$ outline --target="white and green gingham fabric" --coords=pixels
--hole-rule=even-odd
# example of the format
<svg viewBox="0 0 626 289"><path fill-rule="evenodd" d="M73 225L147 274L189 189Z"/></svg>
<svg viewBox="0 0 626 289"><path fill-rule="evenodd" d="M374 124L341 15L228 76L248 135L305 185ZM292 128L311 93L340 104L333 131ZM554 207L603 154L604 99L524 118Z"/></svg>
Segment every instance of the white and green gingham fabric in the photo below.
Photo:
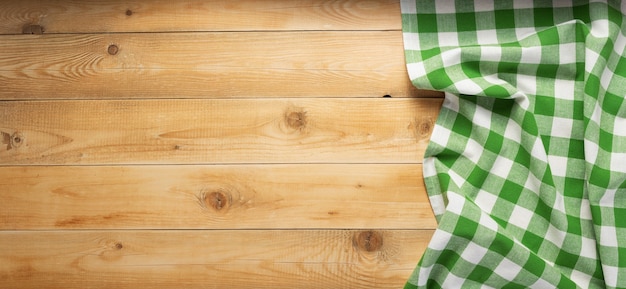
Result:
<svg viewBox="0 0 626 289"><path fill-rule="evenodd" d="M403 0L401 5L406 60L410 78L417 87L445 91L445 99L424 159L424 176L431 204L439 225L427 249L405 288L626 288L626 34L626 4L619 1L535 0L466 1L462 0Z"/></svg>

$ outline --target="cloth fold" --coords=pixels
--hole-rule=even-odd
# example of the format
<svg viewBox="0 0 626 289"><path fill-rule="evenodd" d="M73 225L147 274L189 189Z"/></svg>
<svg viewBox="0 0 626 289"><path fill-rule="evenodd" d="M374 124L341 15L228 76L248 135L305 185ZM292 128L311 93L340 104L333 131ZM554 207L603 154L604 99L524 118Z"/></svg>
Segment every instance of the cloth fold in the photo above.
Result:
<svg viewBox="0 0 626 289"><path fill-rule="evenodd" d="M626 288L626 105L624 101L626 93L626 5L618 1L524 1L445 1L403 0L401 4L405 53L409 76L416 87L445 91L445 99L424 158L424 178L431 204L439 225L427 249L405 288Z"/></svg>

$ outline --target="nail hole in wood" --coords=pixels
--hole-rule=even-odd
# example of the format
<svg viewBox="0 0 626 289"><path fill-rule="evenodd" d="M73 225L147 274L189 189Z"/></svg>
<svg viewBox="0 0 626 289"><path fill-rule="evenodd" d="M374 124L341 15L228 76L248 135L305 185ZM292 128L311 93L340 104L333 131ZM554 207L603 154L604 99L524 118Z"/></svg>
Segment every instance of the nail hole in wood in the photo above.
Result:
<svg viewBox="0 0 626 289"><path fill-rule="evenodd" d="M116 55L118 53L119 49L117 45L113 44L111 44L110 46L109 44L108 50L107 48L108 54L112 55Z"/></svg>

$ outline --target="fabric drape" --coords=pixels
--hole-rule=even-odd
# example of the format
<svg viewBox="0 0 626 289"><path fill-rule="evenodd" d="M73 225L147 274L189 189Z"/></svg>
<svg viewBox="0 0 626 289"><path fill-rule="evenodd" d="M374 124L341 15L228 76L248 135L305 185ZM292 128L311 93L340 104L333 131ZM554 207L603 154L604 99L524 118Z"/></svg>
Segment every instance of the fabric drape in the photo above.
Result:
<svg viewBox="0 0 626 289"><path fill-rule="evenodd" d="M403 35L409 76L416 87L444 91L445 99L424 158L424 177L431 204L438 221L438 227L427 249L405 288L626 288L626 105L624 100L626 93L626 4L618 1L444 1L402 0Z"/></svg>

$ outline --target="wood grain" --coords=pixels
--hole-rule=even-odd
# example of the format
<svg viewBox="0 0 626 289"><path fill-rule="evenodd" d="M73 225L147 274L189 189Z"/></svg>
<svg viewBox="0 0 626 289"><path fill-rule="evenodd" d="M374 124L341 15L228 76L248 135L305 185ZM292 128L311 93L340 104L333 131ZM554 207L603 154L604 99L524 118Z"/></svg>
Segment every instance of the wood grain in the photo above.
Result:
<svg viewBox="0 0 626 289"><path fill-rule="evenodd" d="M401 288L413 269L433 232L432 230L401 230L367 231L341 230L315 231L230 230L222 231L85 231L77 232L55 231L15 232L8 231L0 232L0 288L37 288L45 284L46 288L219 288L392 288Z"/></svg>
<svg viewBox="0 0 626 289"><path fill-rule="evenodd" d="M21 135L19 147L11 145L7 136L0 150L0 164L22 164L50 165L55 164L195 164L234 163L420 163L441 102L439 99L398 99L388 98L366 99L255 99L199 100L49 101L24 101L0 102L0 132L6 136Z"/></svg>
<svg viewBox="0 0 626 289"><path fill-rule="evenodd" d="M0 167L0 230L65 229L247 229L339 228L434 229L436 225L423 184L421 165L257 165L213 166L162 166Z"/></svg>
<svg viewBox="0 0 626 289"><path fill-rule="evenodd" d="M232 31L267 30L272 31L295 30L401 30L401 25L399 0L281 0L242 0L234 1L212 0L150 1L133 0L129 1L115 0L91 1L67 0L46 1L24 0L22 1L5 1L0 4L0 34L19 34L24 32L25 28L34 25L42 27L44 33L158 32L203 31Z"/></svg>
<svg viewBox="0 0 626 289"><path fill-rule="evenodd" d="M399 0L183 0L179 1L143 0L26 0L0 1L0 288L401 288L414 269L436 226L423 184L421 160L442 101L440 93L415 89L409 80L404 59Z"/></svg>
<svg viewBox="0 0 626 289"><path fill-rule="evenodd" d="M204 98L289 97L380 97L387 94L396 97L429 97L441 95L435 92L416 90L408 79L404 59L401 31L390 31L343 32L284 32L278 33L256 32L221 33L141 33L119 34L9 35L0 36L0 95L0 99L35 99Z"/></svg>

